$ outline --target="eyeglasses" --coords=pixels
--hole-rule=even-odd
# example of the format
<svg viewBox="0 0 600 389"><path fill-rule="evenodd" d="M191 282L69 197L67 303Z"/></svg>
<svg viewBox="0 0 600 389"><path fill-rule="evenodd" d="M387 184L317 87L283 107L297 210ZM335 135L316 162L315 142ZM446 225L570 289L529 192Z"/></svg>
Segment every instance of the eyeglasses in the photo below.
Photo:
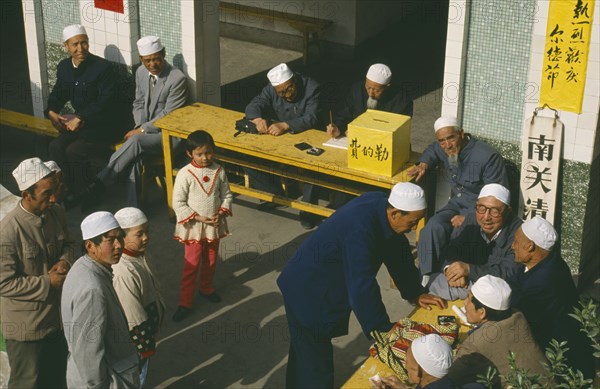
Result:
<svg viewBox="0 0 600 389"><path fill-rule="evenodd" d="M493 207L491 208L485 206L481 204L476 204L475 209L476 207L476 212L479 214L485 214L488 210L489 212L491 217L495 217L494 218L499 216L503 213L505 209L501 209Z"/></svg>
<svg viewBox="0 0 600 389"><path fill-rule="evenodd" d="M292 83L288 85L285 89L277 91L276 92L278 96L283 97L287 96L288 94L292 93L296 90L296 86L295 83L292 82Z"/></svg>

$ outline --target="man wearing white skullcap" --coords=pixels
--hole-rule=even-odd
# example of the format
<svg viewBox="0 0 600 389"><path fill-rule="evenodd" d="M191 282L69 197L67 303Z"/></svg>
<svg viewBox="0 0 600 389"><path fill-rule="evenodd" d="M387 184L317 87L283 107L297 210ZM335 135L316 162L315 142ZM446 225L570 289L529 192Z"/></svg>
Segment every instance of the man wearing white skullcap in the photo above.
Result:
<svg viewBox="0 0 600 389"><path fill-rule="evenodd" d="M331 343L332 338L347 334L350 313L354 312L367 338L372 330L387 331L393 327L381 298L376 276L379 269L383 263L401 292L402 297L429 309L429 304L444 307L445 301L435 296L429 295L420 284L420 279L405 233L415 229L420 219L424 217L426 208L424 191L417 185L410 183L400 183L395 185L389 196L380 192L368 192L350 201L322 223L315 232L304 241L282 271L277 282L283 296L290 333L303 336L292 336L287 369L287 387L304 387L333 388L333 349ZM321 366L317 370L311 366Z"/></svg>
<svg viewBox="0 0 600 389"><path fill-rule="evenodd" d="M544 374L545 370L543 366L547 361L540 347L534 342L532 332L522 312L510 310L511 289L507 282L500 278L489 275L485 275L477 280L473 285L465 301L465 308L467 320L475 327L458 349L452 366L449 370L447 377L458 387L470 383L476 383L478 374L485 376L489 367L495 368L500 376L507 377L511 370L509 363L509 352L515 353L516 364L519 368L528 370L530 374ZM493 387L505 387L507 383L496 376Z"/></svg>
<svg viewBox="0 0 600 389"><path fill-rule="evenodd" d="M579 296L569 266L561 257L560 251L556 246L558 242L558 235L552 224L539 216L535 217L524 222L515 235L512 247L515 253L515 261L525 266L508 280L513 290L512 306L522 311L529 322L535 339L543 348L547 347L552 339L568 342L569 349L566 354L568 366L579 370L588 378L593 378L595 369L589 340L581 330L580 323L568 315L579 305Z"/></svg>
<svg viewBox="0 0 600 389"><path fill-rule="evenodd" d="M124 132L130 124L127 105L119 96L120 91L116 76L110 62L89 52L89 42L85 28L79 25L72 25L63 28L64 49L70 56L58 64L55 84L48 98L46 114L60 135L49 144L49 157L63 169L70 194L65 205L69 208L73 203L74 197L108 160L111 146L122 138ZM75 111L71 114L61 113L68 101Z"/></svg>
<svg viewBox="0 0 600 389"><path fill-rule="evenodd" d="M476 202L474 213L468 213L463 224L459 228L455 229L447 246L442 252L441 257L443 264L441 273L431 275L429 289L431 293L449 300L465 299L471 284L481 277L488 274L507 279L517 272L521 265L514 262L514 252L511 246L517 230L523 221L514 215L510 206L510 191L500 184L488 184L483 187Z"/></svg>
<svg viewBox="0 0 600 389"><path fill-rule="evenodd" d="M467 214L473 212L476 200L483 187L488 184L499 184L507 188L508 181L503 158L496 150L486 143L476 139L459 127L456 118L443 116L435 122L436 141L427 147L414 168L409 171L407 175L415 177L417 183L428 170L439 166L446 170L444 174L448 179L451 190L451 199L445 206L438 210L421 231L417 248L420 270L424 277L424 282L429 281L432 274L440 271L442 266L441 253L447 245L453 229L459 227L464 221Z"/></svg>
<svg viewBox="0 0 600 389"><path fill-rule="evenodd" d="M112 284L113 273L111 267L119 262L123 249L123 232L114 216L110 212L101 211L89 215L81 222L81 230L85 254L76 261L64 283L61 304L61 313L69 350L66 379L68 388L96 387L119 388L140 388L139 361L135 348L129 337L127 321Z"/></svg>
<svg viewBox="0 0 600 389"><path fill-rule="evenodd" d="M274 136L280 136L287 132L295 134L311 129L318 129L323 130L324 126L320 84L312 78L295 73L284 63L276 66L268 72L269 85L266 85L258 96L254 97L246 107L245 112L246 117L254 123L259 134L266 134ZM252 169L245 169L250 178L250 184L254 188L280 196L284 195L279 177ZM317 199L315 187L310 184L304 184L302 201L316 203ZM307 229L312 229L315 225L309 213L301 212L300 215L302 226ZM261 203L259 209L268 210L276 207L275 203ZM258 137L255 142L261 142Z"/></svg>
<svg viewBox="0 0 600 389"><path fill-rule="evenodd" d="M135 124L124 136L125 142L110 158L109 163L98 173L96 181L86 188L85 208L89 208L95 204L99 203L108 185L114 184L117 178L124 172L128 173L126 182L128 197L128 204L139 206L138 196L142 167L142 158L150 156L162 156L163 152L162 134L160 128L155 126L154 122L172 111L185 105L188 100L188 79L182 71L174 67L165 59L166 51L158 36L144 36L137 41L137 45L140 61L144 66L137 67L136 76L136 95L133 104L133 116Z"/></svg>
<svg viewBox="0 0 600 389"><path fill-rule="evenodd" d="M75 259L76 244L69 232L64 210L56 204L56 192L58 184L55 173L38 158L23 160L12 173L17 183L21 198L17 205L0 221L0 318L2 322L2 333L6 341L7 352L11 370L8 385L15 388L27 387L32 388L43 384L49 387L65 387L66 356L68 352L61 325L59 309L61 289L67 273Z"/></svg>
<svg viewBox="0 0 600 389"><path fill-rule="evenodd" d="M113 272L113 285L127 319L131 338L141 360L140 379L142 387L147 374L149 358L156 353L156 336L164 315L165 306L160 294L158 281L153 273L146 255L146 251L150 238L149 233L148 220L145 214L137 208L127 206L114 214L125 234L123 253L119 262L112 266Z"/></svg>
<svg viewBox="0 0 600 389"><path fill-rule="evenodd" d="M335 110L333 116L333 122L327 125L327 132L332 137L338 137L345 134L348 124L368 109L375 109L381 111L394 113L409 116L413 116L413 103L405 91L401 88L392 84L392 73L389 67L384 64L377 63L372 65L367 71L366 78L353 84L341 107Z"/></svg>

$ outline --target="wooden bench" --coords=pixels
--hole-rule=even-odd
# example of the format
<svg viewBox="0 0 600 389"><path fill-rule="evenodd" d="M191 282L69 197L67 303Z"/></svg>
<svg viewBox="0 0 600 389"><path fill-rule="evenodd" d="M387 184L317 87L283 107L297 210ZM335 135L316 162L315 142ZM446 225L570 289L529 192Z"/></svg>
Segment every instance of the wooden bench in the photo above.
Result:
<svg viewBox="0 0 600 389"><path fill-rule="evenodd" d="M308 63L308 57L309 45L314 43L318 46L318 34L333 24L333 21L329 20L278 11L271 9L267 9L236 3L225 2L221 1L219 7L221 12L238 15L243 15L273 21L282 21L287 23L288 25L301 33L303 37L303 61L305 65Z"/></svg>

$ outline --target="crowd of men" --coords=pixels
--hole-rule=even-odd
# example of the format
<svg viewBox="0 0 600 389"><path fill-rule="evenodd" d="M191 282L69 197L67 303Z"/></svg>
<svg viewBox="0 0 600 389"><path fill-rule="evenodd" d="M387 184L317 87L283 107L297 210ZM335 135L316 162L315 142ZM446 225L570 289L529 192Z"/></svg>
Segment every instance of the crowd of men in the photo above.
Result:
<svg viewBox="0 0 600 389"><path fill-rule="evenodd" d="M373 330L388 331L393 325L383 304L376 275L384 263L403 298L426 309L445 308L448 300L465 299L467 320L475 327L454 356L433 337L414 342L408 355L410 381L424 388L469 386L490 366L506 376L508 351L516 352L519 366L538 373L546 359L542 351L554 339L568 342L567 364L592 378L596 363L579 323L569 316L579 299L568 267L560 255L558 233L550 223L538 217L523 222L511 208L507 175L502 156L493 147L465 132L454 117L442 116L433 124L436 141L429 146L410 173L417 182L434 167L445 168L452 192L451 199L427 221L417 245L418 267L405 234L415 229L428 207L423 189L414 183L397 183L389 194L368 192L347 202L313 232L289 260L276 282L281 290L291 337L286 379L288 388L332 388L334 366L332 338L347 334L350 313L354 312L367 338ZM64 207L59 203L60 183L57 170L35 157L22 162L13 172L20 192L21 202L0 223L0 282L2 333L5 337L11 370L9 387L140 387L139 359L129 335L128 325L111 283L112 267L122 257L122 226L109 212L96 212L81 222L84 255L77 259L77 244L68 230ZM157 36L142 37L137 44L142 66L136 71L136 94L130 116L123 108L114 106L115 78L108 61L89 53L88 35L82 26L76 25L63 29L64 48L71 56L58 65L56 84L48 100L48 116L61 135L50 144L50 155L64 171L68 192L64 206L83 200L87 205L100 203L102 194L119 174L128 176L129 201L136 203L143 156L162 153L162 136L154 121L188 102L186 75L165 61L165 49ZM269 84L247 105L246 114L262 136L278 136L318 128L340 137L353 119L369 108L412 115L412 103L399 88L393 87L390 68L382 64L371 65L365 79L352 86L343 108L331 121L324 119L319 84L313 79L293 72L285 63L268 72ZM281 189L274 177L257 171L248 171L254 186L277 194ZM316 201L315 188L304 186L304 201ZM393 379L383 378L376 387L403 387ZM491 326L501 333L492 343L486 336ZM109 146L122 139L124 144L109 157ZM74 107L74 114L60 113L67 101ZM309 218L300 218L305 228L314 228L315 222Z"/></svg>

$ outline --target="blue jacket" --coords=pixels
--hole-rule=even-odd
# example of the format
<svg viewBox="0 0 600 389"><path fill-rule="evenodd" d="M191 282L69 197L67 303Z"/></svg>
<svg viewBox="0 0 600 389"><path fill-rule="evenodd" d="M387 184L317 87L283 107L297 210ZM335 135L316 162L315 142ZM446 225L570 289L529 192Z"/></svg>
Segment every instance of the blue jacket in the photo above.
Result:
<svg viewBox="0 0 600 389"><path fill-rule="evenodd" d="M350 311L354 312L366 336L373 330L387 331L393 327L382 301L376 274L384 263L404 299L413 300L426 291L420 284L420 275L415 265L408 241L404 234L396 234L390 227L387 217L387 195L380 192L370 192L352 200L329 217L301 246L285 267L277 281L285 300L286 310L290 310L302 325L325 337L334 337L347 334Z"/></svg>

